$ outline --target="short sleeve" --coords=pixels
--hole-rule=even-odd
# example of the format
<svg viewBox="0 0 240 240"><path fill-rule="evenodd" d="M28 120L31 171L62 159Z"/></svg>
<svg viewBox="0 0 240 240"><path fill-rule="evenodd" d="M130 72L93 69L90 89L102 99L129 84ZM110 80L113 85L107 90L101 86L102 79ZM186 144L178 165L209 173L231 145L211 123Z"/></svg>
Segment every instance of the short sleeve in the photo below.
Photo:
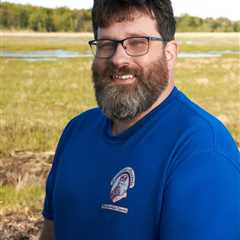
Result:
<svg viewBox="0 0 240 240"><path fill-rule="evenodd" d="M63 132L58 143L55 155L53 161L52 166L48 175L46 183L45 193L44 206L42 211L42 215L46 218L50 220L54 220L53 201L53 195L55 182L55 178L57 170L58 165L61 157L62 152L67 141L72 131L72 124L73 126L74 119L68 123Z"/></svg>
<svg viewBox="0 0 240 240"><path fill-rule="evenodd" d="M168 180L163 197L163 202L160 219L160 240L233 240L240 240L240 171L239 164L234 164L239 160L239 156L235 159L230 159L220 153L209 151L196 153L181 162L174 171Z"/></svg>

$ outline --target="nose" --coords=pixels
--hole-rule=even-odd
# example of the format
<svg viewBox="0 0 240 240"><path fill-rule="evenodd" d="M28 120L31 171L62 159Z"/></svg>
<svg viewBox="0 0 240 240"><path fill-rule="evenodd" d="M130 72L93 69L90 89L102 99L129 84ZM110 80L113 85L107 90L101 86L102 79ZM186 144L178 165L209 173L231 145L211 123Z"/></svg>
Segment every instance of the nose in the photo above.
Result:
<svg viewBox="0 0 240 240"><path fill-rule="evenodd" d="M113 65L117 66L126 65L129 63L130 57L126 52L123 45L122 44L118 44L116 47L115 51L111 59L111 60L113 64Z"/></svg>

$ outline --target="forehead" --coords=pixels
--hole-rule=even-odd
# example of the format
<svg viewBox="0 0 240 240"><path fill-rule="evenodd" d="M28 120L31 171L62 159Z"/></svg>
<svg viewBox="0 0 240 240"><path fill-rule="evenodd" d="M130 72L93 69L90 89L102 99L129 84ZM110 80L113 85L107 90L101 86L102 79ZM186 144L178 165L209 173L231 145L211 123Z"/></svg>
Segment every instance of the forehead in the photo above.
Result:
<svg viewBox="0 0 240 240"><path fill-rule="evenodd" d="M122 21L120 22L115 21L107 27L99 27L98 29L97 36L98 34L98 39L105 38L122 39L126 37L137 35L141 36L146 35L159 35L159 33L157 29L157 21L151 16L138 12L133 13L133 14L131 19Z"/></svg>

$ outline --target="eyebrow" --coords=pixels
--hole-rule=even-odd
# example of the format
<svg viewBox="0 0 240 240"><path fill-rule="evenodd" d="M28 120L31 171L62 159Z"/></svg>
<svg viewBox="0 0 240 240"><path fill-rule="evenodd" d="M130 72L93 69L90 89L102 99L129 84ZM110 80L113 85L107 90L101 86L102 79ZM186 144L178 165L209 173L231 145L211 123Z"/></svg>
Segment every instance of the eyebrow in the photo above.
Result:
<svg viewBox="0 0 240 240"><path fill-rule="evenodd" d="M147 34L143 32L139 33L127 33L125 37L125 38L132 37L141 37L150 35L154 35L152 34ZM111 40L120 40L122 39L117 39L113 37L104 36L100 38L97 39L99 40L103 39L104 41L104 39Z"/></svg>
<svg viewBox="0 0 240 240"><path fill-rule="evenodd" d="M140 36L146 36L151 34L147 34L143 32L139 32L141 33L127 33L127 37L140 37L138 36L142 37Z"/></svg>

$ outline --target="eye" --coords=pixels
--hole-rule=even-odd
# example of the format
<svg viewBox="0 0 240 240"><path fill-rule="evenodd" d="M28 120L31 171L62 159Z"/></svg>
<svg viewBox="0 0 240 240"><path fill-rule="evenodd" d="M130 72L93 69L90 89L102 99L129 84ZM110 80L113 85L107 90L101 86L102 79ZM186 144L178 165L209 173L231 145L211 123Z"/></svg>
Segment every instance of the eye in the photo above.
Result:
<svg viewBox="0 0 240 240"><path fill-rule="evenodd" d="M100 41L97 43L97 47L99 50L112 49L113 47L113 42L112 41L108 41L104 40L105 41Z"/></svg>
<svg viewBox="0 0 240 240"><path fill-rule="evenodd" d="M138 48L145 47L147 43L147 40L144 38L132 38L130 39L129 39L127 43L130 48Z"/></svg>

